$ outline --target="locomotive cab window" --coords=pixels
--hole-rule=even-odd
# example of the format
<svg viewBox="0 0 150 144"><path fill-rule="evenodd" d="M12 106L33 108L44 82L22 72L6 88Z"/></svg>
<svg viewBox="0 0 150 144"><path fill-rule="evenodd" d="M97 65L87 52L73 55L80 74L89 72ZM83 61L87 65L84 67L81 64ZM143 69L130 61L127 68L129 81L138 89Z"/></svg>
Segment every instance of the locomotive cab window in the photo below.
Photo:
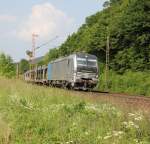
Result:
<svg viewBox="0 0 150 144"><path fill-rule="evenodd" d="M97 65L97 61L96 60L88 59L77 59L77 65L87 66L92 67L96 67Z"/></svg>
<svg viewBox="0 0 150 144"><path fill-rule="evenodd" d="M87 64L87 63L86 59L79 59L78 57L77 62L78 65L82 65L86 66Z"/></svg>
<svg viewBox="0 0 150 144"><path fill-rule="evenodd" d="M95 67L97 66L97 64L96 60L88 60L87 63L88 66Z"/></svg>

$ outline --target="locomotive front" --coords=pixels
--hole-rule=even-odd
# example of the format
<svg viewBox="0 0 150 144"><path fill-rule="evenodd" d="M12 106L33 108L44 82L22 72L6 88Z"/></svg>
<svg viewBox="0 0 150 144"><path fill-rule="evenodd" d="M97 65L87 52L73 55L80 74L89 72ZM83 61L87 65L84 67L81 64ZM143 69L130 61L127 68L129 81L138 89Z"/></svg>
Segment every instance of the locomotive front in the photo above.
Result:
<svg viewBox="0 0 150 144"><path fill-rule="evenodd" d="M75 61L74 65L75 67L75 72L74 76L75 86L73 86L79 89L85 90L92 89L97 86L98 80L98 64L97 57L93 55L81 53L77 54L76 55Z"/></svg>

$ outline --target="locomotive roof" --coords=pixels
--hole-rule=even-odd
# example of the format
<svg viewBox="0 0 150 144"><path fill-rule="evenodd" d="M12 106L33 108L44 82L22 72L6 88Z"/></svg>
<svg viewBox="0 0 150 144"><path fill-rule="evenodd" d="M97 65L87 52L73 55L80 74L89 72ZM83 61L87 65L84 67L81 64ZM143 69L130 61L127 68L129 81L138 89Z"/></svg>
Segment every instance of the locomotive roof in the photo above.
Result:
<svg viewBox="0 0 150 144"><path fill-rule="evenodd" d="M96 59L98 58L94 55L89 54L85 53L77 53L76 55L81 58L86 58L87 57L92 59Z"/></svg>
<svg viewBox="0 0 150 144"><path fill-rule="evenodd" d="M50 62L51 63L60 61L71 58L75 56L82 58L86 58L87 57L92 59L96 59L98 58L94 55L89 54L85 53L74 53L76 54L72 54L68 56L59 58L55 60Z"/></svg>

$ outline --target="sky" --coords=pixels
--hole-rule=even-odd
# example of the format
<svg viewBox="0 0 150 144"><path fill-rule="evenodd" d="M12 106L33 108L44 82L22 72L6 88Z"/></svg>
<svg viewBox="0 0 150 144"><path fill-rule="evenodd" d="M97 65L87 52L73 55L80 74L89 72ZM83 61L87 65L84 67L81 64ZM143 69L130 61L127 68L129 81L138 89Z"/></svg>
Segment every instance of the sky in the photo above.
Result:
<svg viewBox="0 0 150 144"><path fill-rule="evenodd" d="M80 26L85 22L85 18L103 9L103 4L105 0L4 0L0 0L0 52L4 52L12 57L14 61L18 61L23 58L27 58L26 53L27 50L31 50L32 46L32 34L34 33L38 35L36 38L36 47L37 47L47 42L49 42L48 44L42 47L36 51L36 57L42 56L48 52L52 48L59 46L66 40L67 36L72 34L72 33L77 31ZM58 37L55 39L56 35Z"/></svg>

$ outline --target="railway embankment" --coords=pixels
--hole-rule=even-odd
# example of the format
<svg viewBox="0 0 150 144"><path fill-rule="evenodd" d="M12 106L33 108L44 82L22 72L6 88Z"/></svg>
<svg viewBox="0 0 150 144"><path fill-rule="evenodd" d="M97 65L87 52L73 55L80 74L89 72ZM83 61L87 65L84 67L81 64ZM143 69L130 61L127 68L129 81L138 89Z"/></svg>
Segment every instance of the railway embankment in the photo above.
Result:
<svg viewBox="0 0 150 144"><path fill-rule="evenodd" d="M6 136L4 132L0 139L0 143L6 137L7 139L7 132L9 132L9 143L28 144L54 143L65 144L77 143L88 144L97 144L102 143L106 144L110 143L119 143L123 144L130 143L136 144L137 143L150 143L150 126L150 118L147 110L141 107L141 109L138 109L136 101L140 107L140 104L138 101L147 101L148 104L147 98L133 97L127 96L123 94L109 94L88 92L69 91L61 89L54 88L50 88L45 86L41 86L29 84L22 81L16 80L0 79L0 110L2 121L7 125L3 125L3 129L6 130ZM3 144L8 143L8 141L4 141Z"/></svg>

